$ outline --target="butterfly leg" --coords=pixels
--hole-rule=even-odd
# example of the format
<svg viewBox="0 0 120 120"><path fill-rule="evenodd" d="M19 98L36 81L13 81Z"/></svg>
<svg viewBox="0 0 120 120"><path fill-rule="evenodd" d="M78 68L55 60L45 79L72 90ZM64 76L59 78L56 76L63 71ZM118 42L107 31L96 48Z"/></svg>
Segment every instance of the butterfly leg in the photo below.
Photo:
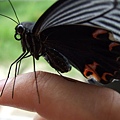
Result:
<svg viewBox="0 0 120 120"><path fill-rule="evenodd" d="M75 80L68 78L64 76L58 71L56 70L61 77L68 81L73 82L77 82L77 80Z"/></svg>

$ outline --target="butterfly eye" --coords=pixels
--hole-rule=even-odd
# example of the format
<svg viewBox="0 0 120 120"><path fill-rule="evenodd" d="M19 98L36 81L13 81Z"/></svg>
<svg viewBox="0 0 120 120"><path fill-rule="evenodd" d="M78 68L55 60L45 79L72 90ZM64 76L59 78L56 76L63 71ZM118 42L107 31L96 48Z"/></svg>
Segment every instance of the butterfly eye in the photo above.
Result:
<svg viewBox="0 0 120 120"><path fill-rule="evenodd" d="M25 29L23 26L24 25L19 24L21 25L19 25L15 28L16 32L16 34L14 36L16 40L21 40L22 38L22 34L24 33Z"/></svg>
<svg viewBox="0 0 120 120"><path fill-rule="evenodd" d="M25 30L26 29L22 26L24 25L18 25L16 28L16 33L19 34L23 34Z"/></svg>

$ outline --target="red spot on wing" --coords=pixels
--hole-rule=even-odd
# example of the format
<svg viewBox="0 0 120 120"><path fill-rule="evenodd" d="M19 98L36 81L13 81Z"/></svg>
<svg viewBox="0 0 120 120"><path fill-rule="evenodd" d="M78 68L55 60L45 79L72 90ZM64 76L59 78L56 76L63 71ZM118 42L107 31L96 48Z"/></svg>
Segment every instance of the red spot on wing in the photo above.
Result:
<svg viewBox="0 0 120 120"><path fill-rule="evenodd" d="M115 42L112 42L109 46L109 51L111 51L114 47L119 46L120 46L120 44Z"/></svg>
<svg viewBox="0 0 120 120"><path fill-rule="evenodd" d="M93 38L99 39L98 36L98 35L103 34L105 34L109 32L107 31L102 29L98 29L92 34L93 36Z"/></svg>
<svg viewBox="0 0 120 120"><path fill-rule="evenodd" d="M105 83L107 83L109 78L110 80L113 76L113 74L106 72L105 72L101 75L98 74L96 70L97 67L99 67L99 64L95 62L91 63L93 64L89 64L85 65L84 72L83 73L85 77L89 79L92 78L93 78L98 81L101 82L101 80L105 81Z"/></svg>
<svg viewBox="0 0 120 120"><path fill-rule="evenodd" d="M108 81L107 78L107 76L111 76L112 78L113 74L109 73L103 73L102 77L101 77L104 81Z"/></svg>
<svg viewBox="0 0 120 120"><path fill-rule="evenodd" d="M85 68L83 73L85 77L87 77L89 79L94 77L97 81L100 81L101 79L99 75L97 74L96 69L96 68L99 64L95 62L94 62L91 64L85 65Z"/></svg>

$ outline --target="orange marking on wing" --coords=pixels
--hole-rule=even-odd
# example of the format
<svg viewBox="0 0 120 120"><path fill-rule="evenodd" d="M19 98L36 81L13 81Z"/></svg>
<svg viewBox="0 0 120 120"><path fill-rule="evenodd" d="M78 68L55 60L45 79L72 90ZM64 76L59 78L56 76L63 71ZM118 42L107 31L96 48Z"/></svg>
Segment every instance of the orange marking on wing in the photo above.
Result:
<svg viewBox="0 0 120 120"><path fill-rule="evenodd" d="M99 39L98 36L98 35L108 33L108 31L100 29L98 29L92 34L94 38Z"/></svg>
<svg viewBox="0 0 120 120"><path fill-rule="evenodd" d="M102 79L106 81L108 81L106 78L107 75L112 76L114 75L110 73L105 73L102 75Z"/></svg>
<svg viewBox="0 0 120 120"><path fill-rule="evenodd" d="M115 42L112 42L109 46L109 51L110 51L116 46L120 46L120 44Z"/></svg>
<svg viewBox="0 0 120 120"><path fill-rule="evenodd" d="M91 64L85 65L85 68L83 73L85 77L89 78L89 79L94 77L97 81L100 81L101 78L100 77L96 72L96 70L95 72L96 68L99 64L95 62L94 62Z"/></svg>

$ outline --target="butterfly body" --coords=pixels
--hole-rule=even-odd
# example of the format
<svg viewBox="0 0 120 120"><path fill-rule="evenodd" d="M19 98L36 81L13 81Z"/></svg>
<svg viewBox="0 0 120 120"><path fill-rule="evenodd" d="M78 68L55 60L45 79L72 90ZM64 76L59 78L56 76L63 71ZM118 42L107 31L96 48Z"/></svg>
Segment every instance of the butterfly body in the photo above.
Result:
<svg viewBox="0 0 120 120"><path fill-rule="evenodd" d="M43 56L48 63L54 68L56 69L54 70L60 71L62 73L67 72L71 70L71 66L68 61L67 58L53 48L47 47L45 43L45 39L43 40L42 41L42 37L41 35L35 36L32 32L32 30L34 23L27 22L23 22L16 26L15 31L16 29L15 35L15 39L20 40L21 40L21 44L23 49L23 52L27 52L31 55L38 60L40 56ZM19 38L16 37L19 35Z"/></svg>

